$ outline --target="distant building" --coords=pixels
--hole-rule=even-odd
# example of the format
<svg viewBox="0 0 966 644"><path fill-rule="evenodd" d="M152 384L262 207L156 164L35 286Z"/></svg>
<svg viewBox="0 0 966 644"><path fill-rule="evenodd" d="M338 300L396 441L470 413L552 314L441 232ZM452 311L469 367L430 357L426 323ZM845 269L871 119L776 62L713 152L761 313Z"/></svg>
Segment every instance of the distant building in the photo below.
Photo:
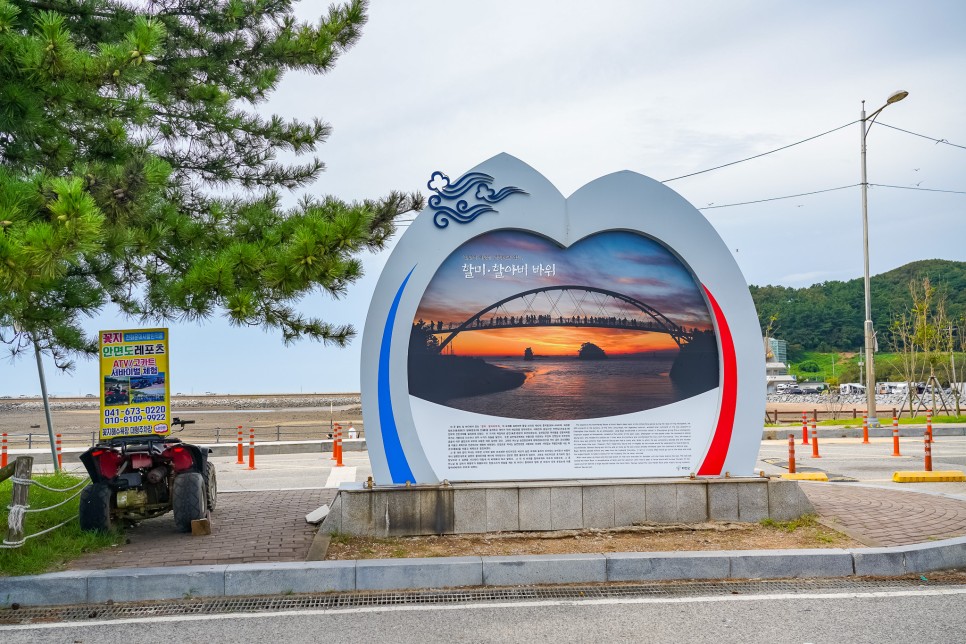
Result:
<svg viewBox="0 0 966 644"><path fill-rule="evenodd" d="M766 362L778 362L787 364L787 341L774 338L764 338L766 351Z"/></svg>
<svg viewBox="0 0 966 644"><path fill-rule="evenodd" d="M797 380L796 376L788 374L788 369L786 364L782 362L772 362L766 362L766 393L778 393L787 386L796 384Z"/></svg>
<svg viewBox="0 0 966 644"><path fill-rule="evenodd" d="M787 359L787 342L776 338L764 337L763 339L766 356L766 393L780 393L788 387L797 383L797 377L788 374Z"/></svg>

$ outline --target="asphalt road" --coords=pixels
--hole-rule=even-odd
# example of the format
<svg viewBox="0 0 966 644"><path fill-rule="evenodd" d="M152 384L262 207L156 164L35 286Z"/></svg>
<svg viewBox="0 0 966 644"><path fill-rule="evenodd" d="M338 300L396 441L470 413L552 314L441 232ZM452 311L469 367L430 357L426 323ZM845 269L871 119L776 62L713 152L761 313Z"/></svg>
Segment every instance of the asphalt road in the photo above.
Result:
<svg viewBox="0 0 966 644"><path fill-rule="evenodd" d="M518 642L527 644L573 642L803 643L966 642L966 612L962 611L966 586L940 587L892 591L858 590L844 594L840 592L796 594L613 598L581 601L557 600L460 604L380 606L262 614L230 614L130 619L119 621L0 627L4 644L47 642L96 642L103 644L142 642L203 641L207 643L333 641L366 643L392 641L397 643Z"/></svg>

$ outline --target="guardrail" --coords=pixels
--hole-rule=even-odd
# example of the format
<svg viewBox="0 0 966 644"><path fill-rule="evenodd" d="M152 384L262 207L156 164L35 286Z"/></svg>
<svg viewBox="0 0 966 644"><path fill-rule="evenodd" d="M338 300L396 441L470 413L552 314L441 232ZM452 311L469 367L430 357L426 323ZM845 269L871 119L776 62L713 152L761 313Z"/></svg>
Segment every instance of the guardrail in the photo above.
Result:
<svg viewBox="0 0 966 644"><path fill-rule="evenodd" d="M354 429L357 438L365 438L364 428L360 422L342 420L331 423L323 423L307 425L288 425L280 424L246 425L244 429L254 428L261 442L272 440L277 442L293 440L324 440L333 439L334 425L341 424L344 439L350 435L350 427ZM239 425L206 428L197 426L185 431L171 434L189 442L197 442L207 444L234 443ZM49 447L49 439L46 431L6 433L8 450L43 448ZM64 447L89 447L95 445L98 439L98 431L84 430L59 430Z"/></svg>
<svg viewBox="0 0 966 644"><path fill-rule="evenodd" d="M800 423L803 414L814 420L859 419L866 411L858 408L846 409L822 409L815 407L811 409L801 409L796 411L780 410L766 411L765 422L779 424L786 418L790 424ZM893 416L901 418L904 413L908 416L908 409L879 407L877 410L880 422L890 420ZM927 410L921 408L917 413L925 414Z"/></svg>

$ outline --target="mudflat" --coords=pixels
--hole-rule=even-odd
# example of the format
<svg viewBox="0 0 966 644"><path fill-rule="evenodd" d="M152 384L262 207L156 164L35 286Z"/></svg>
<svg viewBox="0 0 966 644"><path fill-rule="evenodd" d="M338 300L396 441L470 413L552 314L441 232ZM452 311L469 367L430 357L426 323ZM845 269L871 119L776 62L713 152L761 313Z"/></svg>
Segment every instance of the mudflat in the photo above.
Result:
<svg viewBox="0 0 966 644"><path fill-rule="evenodd" d="M237 440L237 432L240 425L247 442L251 428L255 428L256 440L303 440L327 438L331 427L338 422L346 431L350 423L359 431L363 429L359 394L335 394L331 395L249 396L209 396L189 398L173 398L172 403L172 416L196 421L173 435L189 442L232 442ZM44 409L40 399L2 399L0 403L0 431L8 434L10 449L25 448L30 433L34 448L45 445L47 440L47 428ZM51 416L54 432L62 434L65 447L88 445L99 430L99 401L81 398L59 398L51 400Z"/></svg>

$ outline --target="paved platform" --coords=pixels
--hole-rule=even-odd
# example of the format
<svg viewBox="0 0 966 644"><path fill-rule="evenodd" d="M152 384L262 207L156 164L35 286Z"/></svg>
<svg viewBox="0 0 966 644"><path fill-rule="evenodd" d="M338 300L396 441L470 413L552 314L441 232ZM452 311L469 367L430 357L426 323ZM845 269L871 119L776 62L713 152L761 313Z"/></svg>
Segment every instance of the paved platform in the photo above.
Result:
<svg viewBox="0 0 966 644"><path fill-rule="evenodd" d="M305 562L317 527L305 522L304 516L324 504L331 504L340 483L346 481L364 481L371 473L367 452L346 452L343 467L337 467L329 454L312 450L304 453L261 455L256 458L256 471L249 470L247 464L238 464L235 456L211 457L217 468L219 489L218 504L212 515L212 535L196 537L176 531L172 514L144 521L126 530L125 535L128 542L111 549L83 556L68 564L68 570L103 570L133 567L179 566L273 562ZM87 476L79 463L65 463L65 469L81 476ZM50 472L51 464L39 464L34 471Z"/></svg>
<svg viewBox="0 0 966 644"><path fill-rule="evenodd" d="M846 533L867 546L896 546L925 543L947 538L966 535L966 501L925 492L907 491L844 483L803 483L802 488L822 519L842 528Z"/></svg>
<svg viewBox="0 0 966 644"><path fill-rule="evenodd" d="M304 523L306 513L333 499L340 481L364 481L370 472L367 453L355 453L346 468L335 468L326 454L267 455L253 472L225 457L219 457L219 502L210 536L194 537L176 532L170 515L149 521L128 531L129 543L73 561L68 572L7 579L24 605L169 598L181 597L188 586L201 594L234 595L355 589L441 587L448 586L654 579L899 575L966 566L966 483L927 484L891 484L887 472L914 462L912 441L907 457L889 458L886 440L862 446L847 438L823 443L823 459L802 458L801 464L859 482L802 482L802 487L822 519L840 528L868 547L842 550L635 553L555 556L483 557L345 562L305 562L316 527ZM940 461L960 468L966 460L966 438L937 440ZM783 446L764 440L759 466L770 476L785 471L776 462ZM516 571L508 578L496 573L506 570Z"/></svg>
<svg viewBox="0 0 966 644"><path fill-rule="evenodd" d="M219 504L212 517L212 535L196 538L176 531L170 515L147 521L126 531L130 542L111 550L88 555L70 563L71 570L212 564L293 562L306 560L316 528L303 520L305 515L334 498L340 481L364 481L370 474L367 452L346 453L345 467L337 469L328 454L311 453L260 456L254 472L231 457L213 457L219 472ZM964 484L890 484L885 476L893 460L878 458L874 468L868 460L868 449L881 452L885 445L869 447L842 440L825 445L824 459L808 459L808 466L856 475L875 484L802 482L802 487L821 518L869 547L910 545L966 535L966 497ZM957 455L966 447L966 440L955 446L942 446ZM767 472L778 473L782 468L763 462ZM948 490L950 494L935 491Z"/></svg>
<svg viewBox="0 0 966 644"><path fill-rule="evenodd" d="M334 498L336 489L233 492L219 493L217 509L212 514L212 535L196 537L177 531L171 514L145 521L125 531L128 543L86 555L71 562L68 569L77 570L273 562L305 561L317 527L304 522L305 515Z"/></svg>

